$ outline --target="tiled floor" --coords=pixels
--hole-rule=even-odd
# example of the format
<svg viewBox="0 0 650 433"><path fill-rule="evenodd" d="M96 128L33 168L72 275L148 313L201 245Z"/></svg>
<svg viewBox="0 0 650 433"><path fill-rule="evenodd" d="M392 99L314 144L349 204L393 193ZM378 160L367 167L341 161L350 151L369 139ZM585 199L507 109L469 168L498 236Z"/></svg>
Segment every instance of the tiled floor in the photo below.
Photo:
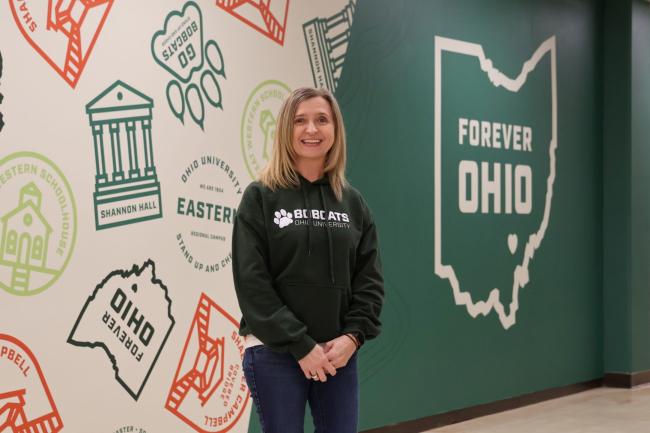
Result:
<svg viewBox="0 0 650 433"><path fill-rule="evenodd" d="M573 433L650 433L650 384L629 390L606 388L600 388L518 409L488 416L428 431L432 433Z"/></svg>

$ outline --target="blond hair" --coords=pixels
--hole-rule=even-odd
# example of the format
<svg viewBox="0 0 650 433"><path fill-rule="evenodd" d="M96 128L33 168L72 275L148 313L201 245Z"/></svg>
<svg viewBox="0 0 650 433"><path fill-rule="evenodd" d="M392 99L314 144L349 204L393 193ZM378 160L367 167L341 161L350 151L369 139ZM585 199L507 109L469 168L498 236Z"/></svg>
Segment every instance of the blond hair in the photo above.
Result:
<svg viewBox="0 0 650 433"><path fill-rule="evenodd" d="M296 154L293 144L294 118L299 104L304 101L316 97L323 97L329 104L332 112L335 129L334 142L326 157L324 171L328 177L330 185L337 199L341 201L344 187L348 184L345 178L346 154L346 147L345 130L341 112L337 102L332 93L325 89L318 89L306 87L296 89L290 93L281 106L278 117L274 142L270 161L261 172L259 179L262 184L271 189L297 187L301 184L294 165Z"/></svg>

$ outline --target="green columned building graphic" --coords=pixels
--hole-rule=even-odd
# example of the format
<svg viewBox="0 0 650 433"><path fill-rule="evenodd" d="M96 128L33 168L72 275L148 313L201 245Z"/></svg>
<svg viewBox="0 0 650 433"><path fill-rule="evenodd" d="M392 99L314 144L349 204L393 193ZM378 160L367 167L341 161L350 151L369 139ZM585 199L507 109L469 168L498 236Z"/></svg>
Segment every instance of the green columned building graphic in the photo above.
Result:
<svg viewBox="0 0 650 433"><path fill-rule="evenodd" d="M92 130L96 169L94 200L96 229L98 230L162 217L160 184L158 180L154 160L151 128L153 100L135 89L118 80L85 106ZM125 167L124 160L128 155L128 167Z"/></svg>
<svg viewBox="0 0 650 433"><path fill-rule="evenodd" d="M52 233L52 228L41 213L41 206L42 198L41 191L31 182L21 188L18 206L0 218L3 228L0 249L0 259L3 264L11 267L11 288L28 291L31 272L55 273L45 267L50 234Z"/></svg>
<svg viewBox="0 0 650 433"><path fill-rule="evenodd" d="M315 86L335 91L340 78L348 46L348 42L357 0L350 0L348 4L339 12L327 19L315 18L303 24L303 31L308 52Z"/></svg>

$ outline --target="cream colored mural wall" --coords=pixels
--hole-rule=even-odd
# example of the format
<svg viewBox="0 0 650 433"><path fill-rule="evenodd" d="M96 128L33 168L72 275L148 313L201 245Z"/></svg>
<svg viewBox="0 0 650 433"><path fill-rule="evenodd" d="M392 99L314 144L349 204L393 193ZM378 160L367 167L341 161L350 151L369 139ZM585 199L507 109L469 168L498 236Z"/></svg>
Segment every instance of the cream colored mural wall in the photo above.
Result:
<svg viewBox="0 0 650 433"><path fill-rule="evenodd" d="M83 432L161 431L246 432L252 406L239 363L243 348L236 334L240 314L234 292L230 264L231 227L242 192L263 165L271 149L277 108L289 89L318 82L333 88L339 78L355 2L302 0L214 1L10 0L0 3L0 110L4 123L0 135L0 429Z"/></svg>

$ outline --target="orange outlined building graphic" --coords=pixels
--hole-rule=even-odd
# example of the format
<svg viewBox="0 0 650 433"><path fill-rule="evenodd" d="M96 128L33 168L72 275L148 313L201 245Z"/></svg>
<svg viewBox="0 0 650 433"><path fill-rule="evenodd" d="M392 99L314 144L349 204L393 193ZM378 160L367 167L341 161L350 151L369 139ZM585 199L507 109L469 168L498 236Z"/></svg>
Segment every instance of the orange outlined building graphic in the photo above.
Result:
<svg viewBox="0 0 650 433"><path fill-rule="evenodd" d="M198 432L213 433L227 432L238 423L246 407L250 397L241 366L241 359L243 355L243 347L237 333L239 325L230 315L203 293L197 307L176 374L168 395L165 407Z"/></svg>
<svg viewBox="0 0 650 433"><path fill-rule="evenodd" d="M48 0L47 4L37 5L18 0L9 0L14 19L23 35L32 46L57 72L73 89L76 85L105 22L114 0Z"/></svg>
<svg viewBox="0 0 650 433"><path fill-rule="evenodd" d="M198 397L203 407L219 385L223 381L224 367L224 338L211 338L208 333L208 326L210 310L208 301L202 298L195 315L196 332L199 339L199 349L196 355L192 369L185 374L176 384L175 392L171 393L167 403L170 408L177 409L187 394L190 388L194 388L198 393Z"/></svg>
<svg viewBox="0 0 650 433"><path fill-rule="evenodd" d="M0 432L23 433L57 433L63 428L63 424L39 364L31 351L20 341L14 337L0 333L0 376L2 380L0 384Z"/></svg>
<svg viewBox="0 0 650 433"><path fill-rule="evenodd" d="M216 0L216 5L280 45L284 45L289 4L289 0Z"/></svg>

